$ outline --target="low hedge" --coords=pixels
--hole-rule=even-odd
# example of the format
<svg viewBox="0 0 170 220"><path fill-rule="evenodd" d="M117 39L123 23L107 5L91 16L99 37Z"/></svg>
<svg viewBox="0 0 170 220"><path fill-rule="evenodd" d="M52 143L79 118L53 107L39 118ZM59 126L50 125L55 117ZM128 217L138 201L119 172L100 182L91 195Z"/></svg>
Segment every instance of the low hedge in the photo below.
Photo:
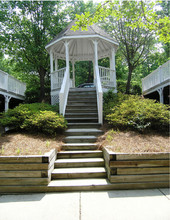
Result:
<svg viewBox="0 0 170 220"><path fill-rule="evenodd" d="M59 115L58 112L58 107L56 106L52 106L45 103L35 103L31 104L21 104L15 108L14 109L10 109L5 113L2 114L2 118L0 118L0 124L4 127L12 127L28 130L28 131L48 133L49 134L53 134L59 131L63 130L67 127L67 123L63 116Z"/></svg>
<svg viewBox="0 0 170 220"><path fill-rule="evenodd" d="M104 98L105 99L104 106L104 114L105 118L108 122L111 125L121 129L132 128L134 129L142 132L148 129L155 130L164 131L168 131L169 129L169 109L168 111L169 106L158 103L154 100L149 99L145 99L139 96L135 95L114 94L110 91Z"/></svg>

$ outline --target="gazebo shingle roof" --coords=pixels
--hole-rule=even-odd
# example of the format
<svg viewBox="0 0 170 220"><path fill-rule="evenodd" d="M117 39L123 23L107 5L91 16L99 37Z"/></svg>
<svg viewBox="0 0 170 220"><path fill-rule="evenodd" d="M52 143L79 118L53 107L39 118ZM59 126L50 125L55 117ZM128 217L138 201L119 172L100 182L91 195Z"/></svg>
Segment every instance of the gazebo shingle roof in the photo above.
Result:
<svg viewBox="0 0 170 220"><path fill-rule="evenodd" d="M103 30L95 24L94 24L90 26L88 26L88 30L87 31L83 31L80 29L75 31L71 30L72 26L76 25L75 24L75 21L73 21L63 30L51 41L45 46L47 47L52 43L63 37L75 36L84 35L84 36L87 35L101 35L99 36L104 37L113 41L116 43L117 43L115 39L114 39L108 34Z"/></svg>

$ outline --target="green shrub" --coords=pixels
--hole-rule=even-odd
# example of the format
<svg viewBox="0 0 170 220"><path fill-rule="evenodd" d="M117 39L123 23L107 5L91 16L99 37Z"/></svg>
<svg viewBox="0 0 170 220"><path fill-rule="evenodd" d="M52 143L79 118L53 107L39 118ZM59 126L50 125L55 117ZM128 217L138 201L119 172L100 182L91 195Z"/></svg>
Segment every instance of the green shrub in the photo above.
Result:
<svg viewBox="0 0 170 220"><path fill-rule="evenodd" d="M52 106L45 103L34 103L32 104L21 104L15 108L14 109L10 109L5 113L4 113L0 119L0 124L5 127L6 126L11 126L17 128L25 129L29 131L35 131L47 133L52 134L58 131L66 128L66 122L64 118L60 115L58 113L58 106Z"/></svg>
<svg viewBox="0 0 170 220"><path fill-rule="evenodd" d="M138 96L130 95L126 95L118 94L115 100L107 103L110 107L109 111L106 111L105 117L109 124L119 128L131 128L136 129L143 132L147 129L152 129L162 131L168 131L169 125L169 115L168 106L158 103L156 103L156 101L148 99L144 99Z"/></svg>
<svg viewBox="0 0 170 220"><path fill-rule="evenodd" d="M28 118L26 118L21 127L22 128L28 130L37 131L50 134L53 134L62 129L65 129L67 126L65 119L60 115L54 112L50 111L40 111L32 115Z"/></svg>

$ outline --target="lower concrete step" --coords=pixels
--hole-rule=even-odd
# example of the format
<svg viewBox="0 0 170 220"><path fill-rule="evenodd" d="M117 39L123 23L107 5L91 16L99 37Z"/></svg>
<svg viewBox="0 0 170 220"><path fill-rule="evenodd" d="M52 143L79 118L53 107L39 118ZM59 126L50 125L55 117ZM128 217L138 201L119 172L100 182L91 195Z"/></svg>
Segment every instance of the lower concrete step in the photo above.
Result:
<svg viewBox="0 0 170 220"><path fill-rule="evenodd" d="M83 128L100 128L101 126L101 124L97 123L80 123L76 122L78 123L69 123L67 124L68 128L70 128L74 129L75 128L76 129L81 128L85 129Z"/></svg>
<svg viewBox="0 0 170 220"><path fill-rule="evenodd" d="M93 122L97 123L98 121L98 117L88 117L80 118L82 117L79 118L75 117L77 118L66 117L65 119L70 123L89 123Z"/></svg>
<svg viewBox="0 0 170 220"><path fill-rule="evenodd" d="M82 113L80 114L85 113L85 114L88 113L97 113L97 108L93 109L83 109L85 108L81 109L82 108L78 109L80 108L77 108L73 109L68 109L65 111L66 115L71 113L75 113L73 114L78 113Z"/></svg>
<svg viewBox="0 0 170 220"><path fill-rule="evenodd" d="M83 167L103 167L104 165L104 159L102 158L76 158L74 159L57 159L54 164L54 167L57 168L66 168Z"/></svg>
<svg viewBox="0 0 170 220"><path fill-rule="evenodd" d="M91 135L95 136L102 135L103 133L101 130L93 128L94 129L90 128L92 129L84 128L86 129L67 129L65 132L66 135L71 136L86 136L90 135L91 137Z"/></svg>
<svg viewBox="0 0 170 220"><path fill-rule="evenodd" d="M71 150L76 150L80 151L85 150L94 150L98 149L98 145L97 144L89 143L66 143L68 144L63 144L62 146L62 150L70 151Z"/></svg>
<svg viewBox="0 0 170 220"><path fill-rule="evenodd" d="M86 113L82 112L84 113L66 113L65 116L67 118L82 118L95 117L93 118L97 117L96 118L98 117L98 113Z"/></svg>
<svg viewBox="0 0 170 220"><path fill-rule="evenodd" d="M103 152L100 150L83 150L79 151L73 150L75 151L62 151L58 152L57 157L57 159L75 158L92 158L103 157Z"/></svg>
<svg viewBox="0 0 170 220"><path fill-rule="evenodd" d="M52 173L52 179L56 179L75 178L99 178L106 177L106 169L103 167L83 167L81 168L62 168L54 169Z"/></svg>
<svg viewBox="0 0 170 220"><path fill-rule="evenodd" d="M57 180L52 180L49 184L47 188L48 193L49 192L68 191L79 191L96 190L102 190L117 189L119 184L112 184L105 178L92 178L88 179L75 179Z"/></svg>
<svg viewBox="0 0 170 220"><path fill-rule="evenodd" d="M95 136L67 136L67 138L66 136L64 140L65 142L66 143L93 143L97 141L97 137Z"/></svg>

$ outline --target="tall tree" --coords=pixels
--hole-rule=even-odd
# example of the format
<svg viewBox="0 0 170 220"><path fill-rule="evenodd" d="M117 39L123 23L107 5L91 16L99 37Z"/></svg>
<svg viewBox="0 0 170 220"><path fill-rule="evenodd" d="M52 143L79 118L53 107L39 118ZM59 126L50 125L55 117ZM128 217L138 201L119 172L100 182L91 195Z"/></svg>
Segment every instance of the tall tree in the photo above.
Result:
<svg viewBox="0 0 170 220"><path fill-rule="evenodd" d="M45 79L49 73L49 55L45 50L45 46L49 40L51 40L56 34L62 30L64 22L62 21L63 17L60 11L64 3L57 1L15 1L13 2L0 2L0 9L3 13L3 19L0 19L1 32L0 33L1 38L5 39L6 54L9 54L17 64L20 70L27 72L33 72L38 73L40 80L40 97L39 101L43 101L45 94Z"/></svg>

